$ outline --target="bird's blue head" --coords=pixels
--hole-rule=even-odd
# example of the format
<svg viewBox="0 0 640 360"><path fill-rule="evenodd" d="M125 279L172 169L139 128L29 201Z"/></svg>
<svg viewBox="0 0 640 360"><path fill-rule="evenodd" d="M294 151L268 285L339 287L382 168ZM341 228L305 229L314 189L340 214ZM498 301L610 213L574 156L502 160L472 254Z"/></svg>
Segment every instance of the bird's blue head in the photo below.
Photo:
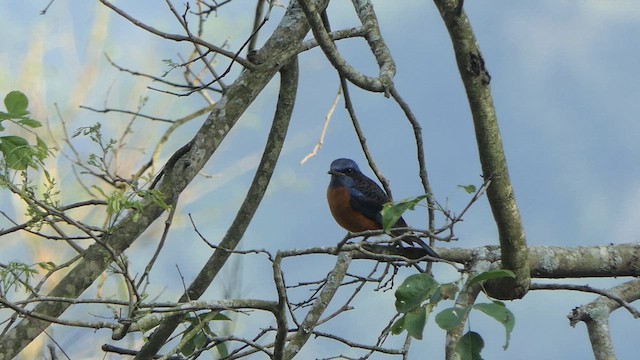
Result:
<svg viewBox="0 0 640 360"><path fill-rule="evenodd" d="M328 173L332 175L330 186L334 187L347 186L351 185L353 182L353 177L361 174L358 166L353 160L344 158L340 158L333 161L330 166Z"/></svg>

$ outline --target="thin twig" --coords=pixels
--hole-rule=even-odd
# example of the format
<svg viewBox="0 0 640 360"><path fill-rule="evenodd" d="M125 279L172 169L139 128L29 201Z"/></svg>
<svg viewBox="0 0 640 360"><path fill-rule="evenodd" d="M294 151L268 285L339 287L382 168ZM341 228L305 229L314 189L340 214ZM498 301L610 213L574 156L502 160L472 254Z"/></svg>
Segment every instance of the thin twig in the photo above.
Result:
<svg viewBox="0 0 640 360"><path fill-rule="evenodd" d="M98 0L103 4L136 26L145 30L153 34L163 38L179 42L185 41L194 43L195 44L203 46L210 50L221 54L229 58L232 62L237 62L246 68L251 69L255 69L254 65L242 58L236 53L225 50L207 42L199 38L174 34L163 32L134 18L126 12L106 0Z"/></svg>
<svg viewBox="0 0 640 360"><path fill-rule="evenodd" d="M585 292L597 294L611 299L615 301L630 312L635 318L640 318L640 312L621 297L609 291L596 288L586 285L564 284L552 284L532 283L530 287L531 290L565 290Z"/></svg>
<svg viewBox="0 0 640 360"><path fill-rule="evenodd" d="M315 156L322 146L324 142L325 135L334 112L341 94L342 94L342 87L339 87L335 98L329 110L326 115L323 127L318 143L314 146L313 150L300 161L301 166L302 165L311 158Z"/></svg>

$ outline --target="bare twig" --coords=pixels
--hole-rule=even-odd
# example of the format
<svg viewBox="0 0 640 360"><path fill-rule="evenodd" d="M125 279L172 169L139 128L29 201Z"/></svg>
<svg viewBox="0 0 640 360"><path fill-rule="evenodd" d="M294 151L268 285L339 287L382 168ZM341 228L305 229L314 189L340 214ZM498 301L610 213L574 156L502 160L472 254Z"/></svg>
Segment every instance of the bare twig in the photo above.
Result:
<svg viewBox="0 0 640 360"><path fill-rule="evenodd" d="M173 120L160 118L148 115L142 114L140 112L120 109L110 108L98 109L87 106L81 105L80 104L79 108L89 110L98 113L108 113L113 112L131 115L147 119L154 121L173 123Z"/></svg>
<svg viewBox="0 0 640 360"><path fill-rule="evenodd" d="M253 69L254 65L239 56L238 53L234 53L223 49L207 42L200 38L189 36L185 36L163 32L134 18L123 10L106 0L98 0L103 4L136 26L141 28L153 34L163 38L179 42L184 41L191 42L195 44L203 46L211 51L219 53L227 57L233 61L231 62L237 62L246 68Z"/></svg>
<svg viewBox="0 0 640 360"><path fill-rule="evenodd" d="M361 128L352 103L348 87L348 84L345 78L341 76L340 79L345 102L345 106L348 112L350 117L362 149L370 167L382 185L386 193L391 200L393 199L391 190L387 179L382 174L375 163L366 143L366 139Z"/></svg>
<svg viewBox="0 0 640 360"><path fill-rule="evenodd" d="M552 284L532 283L530 289L533 290L566 290L584 292L597 294L610 299L616 302L627 310L636 318L640 318L640 312L628 303L625 299L614 292L600 289L587 285L563 284Z"/></svg>
<svg viewBox="0 0 640 360"><path fill-rule="evenodd" d="M315 146L313 150L300 161L301 166L302 165L311 158L315 156L322 146L323 145L325 136L334 111L336 107L341 94L342 94L342 87L339 87L338 91L334 100L329 110L326 115L322 131L318 142Z"/></svg>

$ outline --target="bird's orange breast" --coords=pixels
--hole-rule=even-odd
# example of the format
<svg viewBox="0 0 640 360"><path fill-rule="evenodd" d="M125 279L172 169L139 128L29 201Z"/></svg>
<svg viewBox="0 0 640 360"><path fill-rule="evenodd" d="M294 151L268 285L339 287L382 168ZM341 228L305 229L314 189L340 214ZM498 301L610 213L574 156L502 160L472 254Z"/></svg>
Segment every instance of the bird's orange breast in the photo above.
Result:
<svg viewBox="0 0 640 360"><path fill-rule="evenodd" d="M334 218L339 225L351 232L359 232L369 230L381 229L381 227L378 223L370 219L352 208L350 204L350 196L347 188L343 187L329 187L327 191L327 198L330 210Z"/></svg>

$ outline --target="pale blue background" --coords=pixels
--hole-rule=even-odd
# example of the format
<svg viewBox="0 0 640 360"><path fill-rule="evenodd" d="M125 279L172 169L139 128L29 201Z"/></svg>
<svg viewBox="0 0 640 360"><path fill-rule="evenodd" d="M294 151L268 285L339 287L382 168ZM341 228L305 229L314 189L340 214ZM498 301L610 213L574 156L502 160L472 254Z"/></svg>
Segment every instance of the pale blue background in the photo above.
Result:
<svg viewBox="0 0 640 360"><path fill-rule="evenodd" d="M512 179L530 245L580 246L638 241L640 199L639 138L640 91L637 66L640 53L640 5L631 1L589 1L488 2L466 1L465 6L492 78L491 86ZM60 120L53 105L57 103L70 131L100 121L114 138L130 118L115 114L103 116L79 109L78 105L135 109L141 96L150 96L143 113L174 119L204 105L201 97L177 98L145 89L147 85L163 87L119 72L106 63L105 52L121 66L158 75L167 70L163 58L180 62L176 54L190 49L189 45L165 41L143 32L95 2L56 0L45 17L38 13L49 2L7 2L0 13L0 95L19 88L29 96L35 119L50 120L54 135L60 140ZM469 199L456 185L482 182L470 113L446 31L433 3L418 1L374 1L384 37L399 68L395 83L423 126L428 170L436 197L457 212ZM370 175L342 102L338 105L320 153L303 166L298 163L314 147L339 83L334 70L318 49L302 54L299 95L288 138L270 188L242 242L243 248L285 249L336 244L345 232L334 223L325 204L328 164L337 157L349 157L359 162L365 173ZM258 98L203 171L213 177L197 179L183 195L168 244L152 279L151 295L172 301L181 287L176 263L188 283L211 253L190 228L188 212L210 241L218 242L232 220L252 178L268 131L277 93L277 78ZM481 314L472 315L471 328L485 337L484 359L592 359L584 324L571 328L565 315L595 297L572 292L530 292L524 300L507 303L517 318L509 349L503 352L504 330ZM397 105L381 95L361 92L352 87L352 98L373 155L398 199L421 194L411 128ZM319 329L371 344L393 313L393 294L367 291L354 311ZM269 264L262 255L251 255L225 269L225 281L214 286L203 298L214 299L224 296L274 299ZM205 38L216 44L228 38L235 51L249 34L254 2L238 1L211 16ZM485 198L475 205L456 229L460 243L441 245L471 247L497 243L496 230ZM124 177L148 160L150 148L168 125L140 121L120 161ZM52 334L73 358L103 358L93 352L111 335L106 331L93 332L55 328ZM137 18L164 31L181 32L164 2L117 3ZM619 359L636 358L636 344L627 336L640 330L630 314L621 310L611 316L611 330ZM315 256L288 262L287 282L318 280L332 267L335 258ZM3 239L2 262L29 259L55 245L41 240L26 240L17 235ZM410 359L443 359L444 334L430 318L424 340L413 342ZM362 40L350 40L338 44L345 57L361 70L375 76L377 69ZM142 267L154 249L162 229L160 221L127 254ZM348 1L333 1L329 11L333 29L355 26L357 21ZM163 150L162 161L192 137L202 118L181 128ZM345 351L323 340L308 345L299 358L329 357ZM240 334L271 324L268 318L252 314L250 318L241 314L233 332ZM76 182L65 159L51 160L51 170L64 186ZM2 210L19 217L24 211L3 193L0 198ZM435 265L436 278L444 283L457 278L445 265ZM415 227L425 227L425 208L405 216ZM260 41L277 25L284 9L275 8ZM607 287L623 281L586 279L568 282ZM83 193L77 188L63 194L64 202L78 200ZM87 153L97 151L84 139L76 139L77 147ZM372 264L358 262L351 271L363 274ZM64 315L69 318L83 316L82 308ZM180 70L174 70L169 77L180 78ZM308 293L297 290L298 301ZM0 227L10 226L3 217ZM85 295L95 297L95 289Z"/></svg>

